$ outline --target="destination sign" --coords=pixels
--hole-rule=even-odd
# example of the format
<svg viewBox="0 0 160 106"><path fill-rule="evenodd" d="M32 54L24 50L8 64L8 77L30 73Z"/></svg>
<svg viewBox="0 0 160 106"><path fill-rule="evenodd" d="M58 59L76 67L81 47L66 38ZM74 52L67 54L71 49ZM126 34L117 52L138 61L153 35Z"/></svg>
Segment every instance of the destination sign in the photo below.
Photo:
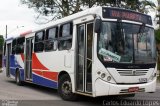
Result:
<svg viewBox="0 0 160 106"><path fill-rule="evenodd" d="M143 23L147 24L152 25L152 21L150 16L148 15L143 14L138 12L133 12L135 11L121 9L111 8L107 8L103 7L102 10L103 18L109 18L116 19L129 20Z"/></svg>

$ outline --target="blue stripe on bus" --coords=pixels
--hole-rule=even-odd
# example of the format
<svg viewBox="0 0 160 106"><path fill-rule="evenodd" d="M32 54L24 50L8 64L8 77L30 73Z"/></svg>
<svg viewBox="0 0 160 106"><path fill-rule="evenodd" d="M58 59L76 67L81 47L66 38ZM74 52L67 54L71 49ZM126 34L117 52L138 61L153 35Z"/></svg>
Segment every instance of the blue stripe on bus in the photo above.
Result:
<svg viewBox="0 0 160 106"><path fill-rule="evenodd" d="M33 74L32 75L33 79L33 83L44 86L57 89L58 87L58 83L54 81L48 80L50 79L46 79L37 75Z"/></svg>
<svg viewBox="0 0 160 106"><path fill-rule="evenodd" d="M21 81L22 81L26 80L24 78L24 69L20 69L20 77Z"/></svg>
<svg viewBox="0 0 160 106"><path fill-rule="evenodd" d="M10 68L10 74L15 77L15 73L16 69Z"/></svg>
<svg viewBox="0 0 160 106"><path fill-rule="evenodd" d="M15 78L16 72L16 68L19 68L20 70L20 77L23 82L24 80L24 69L22 69L22 68L18 63L15 57L15 55L10 55L10 74L14 76Z"/></svg>
<svg viewBox="0 0 160 106"><path fill-rule="evenodd" d="M33 79L33 83L44 86L57 89L58 87L58 83L54 81L44 78L34 74L32 74ZM22 81L26 80L24 78L24 69L20 69L22 68L18 63L15 57L15 55L11 55L10 58L10 74L14 76L15 78L16 72L16 68L19 68L20 70L20 77Z"/></svg>
<svg viewBox="0 0 160 106"><path fill-rule="evenodd" d="M21 68L22 68L18 63L14 55L11 55L10 58L10 67Z"/></svg>

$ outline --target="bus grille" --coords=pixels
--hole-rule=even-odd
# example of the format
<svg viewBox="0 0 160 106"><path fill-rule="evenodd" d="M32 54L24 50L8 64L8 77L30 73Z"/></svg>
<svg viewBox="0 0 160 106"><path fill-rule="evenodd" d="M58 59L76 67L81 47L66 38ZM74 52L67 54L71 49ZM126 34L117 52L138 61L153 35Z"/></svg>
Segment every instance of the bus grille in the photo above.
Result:
<svg viewBox="0 0 160 106"><path fill-rule="evenodd" d="M142 76L147 74L148 70L117 70L120 75L123 76Z"/></svg>

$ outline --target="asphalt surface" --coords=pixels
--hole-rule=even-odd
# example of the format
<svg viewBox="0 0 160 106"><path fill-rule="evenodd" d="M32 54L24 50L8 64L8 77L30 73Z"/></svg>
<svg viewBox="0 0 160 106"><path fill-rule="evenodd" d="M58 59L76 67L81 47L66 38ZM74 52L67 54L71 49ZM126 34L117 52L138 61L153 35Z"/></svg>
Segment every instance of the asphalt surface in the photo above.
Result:
<svg viewBox="0 0 160 106"><path fill-rule="evenodd" d="M115 96L107 97L102 97L94 98L82 96L79 96L79 99L76 101L65 101L60 98L57 92L57 90L43 87L41 86L36 85L27 83L24 84L24 86L17 86L14 80L12 79L10 79L5 76L5 72L1 72L3 73L0 73L0 106L114 106L112 105L117 106L160 106L160 86L159 82L157 85L157 89L155 93L140 93L135 95L137 96L133 97L125 98Z"/></svg>

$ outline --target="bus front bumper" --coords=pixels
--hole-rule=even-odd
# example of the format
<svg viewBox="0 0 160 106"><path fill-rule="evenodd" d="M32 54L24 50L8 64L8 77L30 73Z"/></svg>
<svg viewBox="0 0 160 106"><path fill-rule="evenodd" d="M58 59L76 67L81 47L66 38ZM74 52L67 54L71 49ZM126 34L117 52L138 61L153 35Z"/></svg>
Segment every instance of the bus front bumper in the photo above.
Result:
<svg viewBox="0 0 160 106"><path fill-rule="evenodd" d="M156 88L156 78L152 81L147 83L139 84L134 84L130 85L124 84L126 85L118 84L112 84L107 82L100 79L97 79L95 83L95 93L93 95L94 97L99 96L115 95L120 95L133 93L148 92L155 92Z"/></svg>

